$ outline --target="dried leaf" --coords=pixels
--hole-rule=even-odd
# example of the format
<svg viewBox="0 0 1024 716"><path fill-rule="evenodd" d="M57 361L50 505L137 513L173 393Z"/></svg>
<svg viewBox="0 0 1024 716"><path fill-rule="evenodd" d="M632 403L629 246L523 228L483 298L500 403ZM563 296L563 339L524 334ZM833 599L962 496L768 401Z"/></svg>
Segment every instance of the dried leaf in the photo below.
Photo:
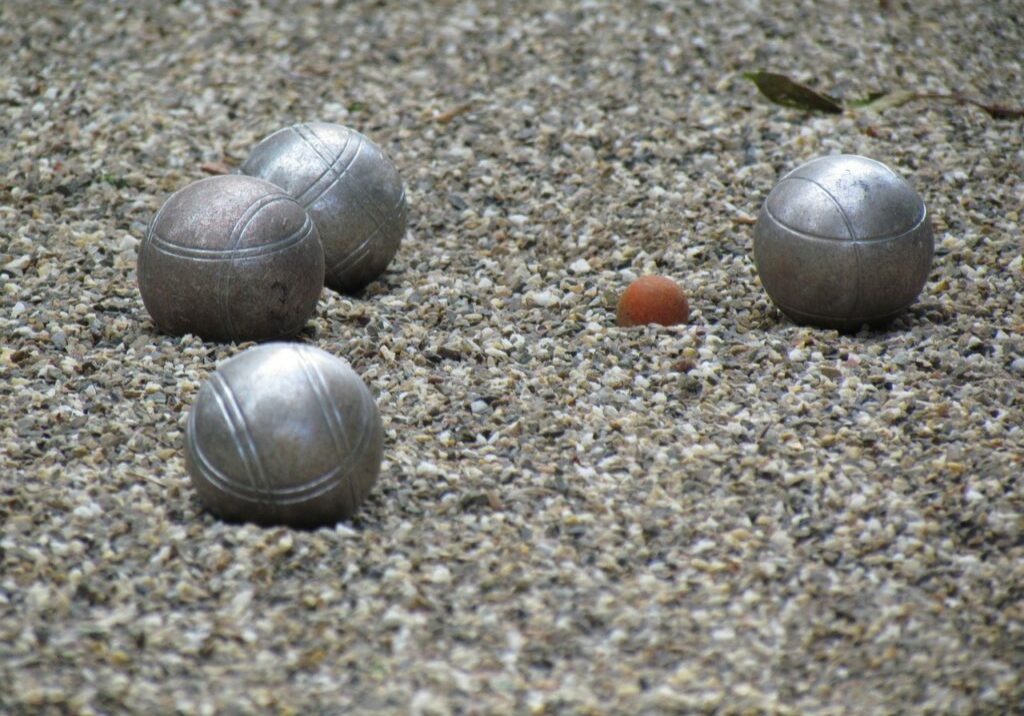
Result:
<svg viewBox="0 0 1024 716"><path fill-rule="evenodd" d="M860 105L873 111L880 111L886 109L901 107L909 102L919 98L917 93L905 91L896 91L898 92L887 93L868 103Z"/></svg>
<svg viewBox="0 0 1024 716"><path fill-rule="evenodd" d="M762 71L746 73L742 76L754 83L763 95L773 102L780 105L804 110L831 113L841 113L843 108L839 100L816 91L792 80L784 75Z"/></svg>
<svg viewBox="0 0 1024 716"><path fill-rule="evenodd" d="M988 104L964 96L959 92L951 94L931 92L915 92L904 91L884 95L860 105L875 111L899 107L904 105L911 101L930 100L953 103L957 105L970 105L982 110L994 119L1024 119L1024 108L1014 107L997 104Z"/></svg>
<svg viewBox="0 0 1024 716"><path fill-rule="evenodd" d="M472 102L466 102L439 113L433 114L427 118L434 122L444 124L449 123L458 116L467 112L472 108Z"/></svg>
<svg viewBox="0 0 1024 716"><path fill-rule="evenodd" d="M888 96L890 93L883 91L879 91L870 93L866 96L860 99L851 100L847 100L846 104L850 106L859 107L868 107Z"/></svg>
<svg viewBox="0 0 1024 716"><path fill-rule="evenodd" d="M986 112L994 119L1024 119L1024 108L1015 108L1002 105L989 105L978 103L973 103L978 107Z"/></svg>
<svg viewBox="0 0 1024 716"><path fill-rule="evenodd" d="M205 173L215 175L229 174L233 170L225 162L221 161L215 162L204 162L199 165L199 169Z"/></svg>

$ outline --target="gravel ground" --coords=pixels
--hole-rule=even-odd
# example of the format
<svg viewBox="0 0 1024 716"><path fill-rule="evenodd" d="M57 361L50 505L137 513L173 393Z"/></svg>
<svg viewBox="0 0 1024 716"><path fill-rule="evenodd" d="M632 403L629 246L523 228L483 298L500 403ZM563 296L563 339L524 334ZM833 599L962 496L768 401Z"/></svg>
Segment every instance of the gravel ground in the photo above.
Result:
<svg viewBox="0 0 1024 716"><path fill-rule="evenodd" d="M518 2L130 3L5 1L0 10L0 539L0 713L784 714L1005 713L1024 712L1024 398L1023 124L938 100L818 117L768 103L740 73L764 67L846 98L881 90L958 91L1009 106L1024 100L1024 33L1019 2L743 2ZM162 201L192 180L237 166L257 139L286 124L316 119L345 123L368 134L392 155L407 184L411 230L388 274L356 298L326 292L302 339L347 358L372 388L386 423L386 455L381 480L355 522L310 532L222 524L203 512L183 466L182 428L198 388L218 363L246 348L157 334L135 287L135 248ZM753 269L751 219L780 174L815 156L841 151L880 158L914 183L933 215L938 254L920 301L886 330L847 334L795 326L770 304ZM679 328L615 328L614 303L631 278L645 272L674 276L690 294L692 322Z"/></svg>

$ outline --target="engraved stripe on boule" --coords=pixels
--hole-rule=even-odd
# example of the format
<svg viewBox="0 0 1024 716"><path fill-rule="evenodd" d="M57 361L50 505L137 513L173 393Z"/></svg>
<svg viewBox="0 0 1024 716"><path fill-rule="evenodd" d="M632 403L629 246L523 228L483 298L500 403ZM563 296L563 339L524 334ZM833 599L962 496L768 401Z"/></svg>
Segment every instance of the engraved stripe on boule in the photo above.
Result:
<svg viewBox="0 0 1024 716"><path fill-rule="evenodd" d="M329 161L313 146L309 142L300 131L294 130L299 140L318 156L324 164L324 170L300 194L296 195L296 200L306 208L314 203L328 191L338 181L339 166L344 162L345 166L340 170L340 174L344 175L360 153L362 145L362 136L352 131L347 132L344 143L334 159ZM305 196L316 187L326 177L333 172L335 174L328 183L327 187L317 192L312 200L304 200ZM346 161L345 156L353 136L357 136L357 146Z"/></svg>
<svg viewBox="0 0 1024 716"><path fill-rule="evenodd" d="M274 486L268 480L243 414L229 386L219 374L214 373L209 381L213 387L213 394L232 435L232 440L241 459L249 484L240 483L214 466L205 453L194 434L190 435L193 452L199 461L205 477L215 486L239 498L271 505L291 504L313 499L329 491L344 466L340 464L314 479L292 487Z"/></svg>
<svg viewBox="0 0 1024 716"><path fill-rule="evenodd" d="M797 228L781 220L766 203L762 208L768 218L779 227L802 238L827 242L837 242L847 244L868 244L875 245L900 239L919 230L927 218L927 209L922 207L922 214L910 228L898 234L872 238L863 238L851 239L811 233Z"/></svg>
<svg viewBox="0 0 1024 716"><path fill-rule="evenodd" d="M307 483L291 487L279 487L265 490L255 487L251 488L235 481L215 466L203 450L193 432L188 437L188 448L197 461L196 466L211 485L225 493L246 501L265 504L284 505L295 504L317 498L334 488L337 474L342 470L343 465L335 466L322 475Z"/></svg>
<svg viewBox="0 0 1024 716"><path fill-rule="evenodd" d="M358 460L358 452L352 449L351 442L345 428L344 419L339 412L335 403L331 398L329 389L323 376L316 365L315 360L310 360L302 347L296 347L294 351L303 370L308 383L316 399L337 454L339 466L354 458ZM343 478L350 500L350 508L354 510L359 503L351 475L346 474ZM358 449L362 450L362 439L357 441Z"/></svg>
<svg viewBox="0 0 1024 716"><path fill-rule="evenodd" d="M363 211L367 213L374 225L378 227L387 222L388 218L380 208L369 197L368 199L362 189L361 183L357 182L348 187L355 201ZM307 129L311 135L317 139L322 146L327 146L327 143L322 140L311 127ZM360 142L356 155L364 147L363 135L359 134ZM342 179L344 175L338 175L334 183L336 183ZM354 157L350 164L354 164L356 158ZM325 155L321 154L321 158L325 158ZM311 148L316 149L311 143Z"/></svg>
<svg viewBox="0 0 1024 716"><path fill-rule="evenodd" d="M224 256L225 262L219 267L218 276L218 284L220 288L220 309L222 324L225 328L226 335L234 337L236 333L231 316L230 304L231 266L235 252L244 233L264 208L280 201L293 200L287 194L270 194L258 198L249 205L235 223L230 233Z"/></svg>
<svg viewBox="0 0 1024 716"><path fill-rule="evenodd" d="M365 136L348 129L346 143L337 158L331 159L328 151L329 145L320 138L313 129L303 125L304 132L297 132L304 143L326 164L327 168L323 174L317 179L318 183L327 173L333 172L333 179L311 199L299 202L307 207L311 206L329 192L347 176L349 171L355 164L366 145ZM344 148L348 146L348 137L356 136L357 142L352 154L343 168L339 171L336 165L340 164L344 152Z"/></svg>
<svg viewBox="0 0 1024 716"><path fill-rule="evenodd" d="M250 501L262 502L260 491L256 489L245 491L242 485L233 481L230 477L217 468L205 453L197 437L195 426L195 410L190 417L190 423L187 438L187 446L190 453L195 459L195 464L206 481L214 488L238 498Z"/></svg>
<svg viewBox="0 0 1024 716"><path fill-rule="evenodd" d="M401 206L405 198L405 186L401 187L400 195L394 206L388 211L382 210L365 192L359 182L352 182L347 185L348 194L356 205L373 223L374 229L367 238L332 266L329 270L330 275L357 265L373 247L373 240L393 224L395 211ZM299 125L301 129L296 129L296 133L324 162L328 162L327 148L328 144L309 125ZM302 202L304 206L311 206L336 185L344 179L350 167L353 167L362 149L366 144L364 136L349 129L348 136L355 134L359 140L355 153L342 172L336 174L334 180L311 200ZM332 163L329 168L334 168Z"/></svg>
<svg viewBox="0 0 1024 716"><path fill-rule="evenodd" d="M333 158L330 158L333 153L330 148L330 144L324 141L315 131L309 123L302 123L295 126L295 130L307 145L329 165L333 162Z"/></svg>
<svg viewBox="0 0 1024 716"><path fill-rule="evenodd" d="M250 247L239 248L232 252L225 249L212 249L184 246L170 242L157 234L152 236L153 248L168 256L196 261L203 261L212 262L226 260L242 260L266 257L287 250L308 240L313 230L313 223L311 218L307 215L301 227L287 237L262 245Z"/></svg>
<svg viewBox="0 0 1024 716"><path fill-rule="evenodd" d="M250 485L265 492L271 492L271 486L266 476L251 434L246 423L245 418L231 388L220 374L215 372L211 375L209 382L215 399L230 432L232 442L242 461L244 476Z"/></svg>
<svg viewBox="0 0 1024 716"><path fill-rule="evenodd" d="M328 171L334 173L332 180L310 200L303 202L303 206L309 207L313 205L324 196L331 191L344 179L355 164L365 144L360 137L356 148L352 156L347 162L343 168L339 170L333 165L328 167Z"/></svg>
<svg viewBox="0 0 1024 716"><path fill-rule="evenodd" d="M347 269L356 264L373 248L373 241L382 230L382 227L377 226L368 236L365 240L334 264L327 273L332 274Z"/></svg>
<svg viewBox="0 0 1024 716"><path fill-rule="evenodd" d="M783 181L805 181L819 188L829 199L833 204L839 213L849 233L849 238L853 240L858 240L858 236L854 228L850 219L839 200L824 186L819 182L809 177L797 176L792 177L788 177Z"/></svg>
<svg viewBox="0 0 1024 716"><path fill-rule="evenodd" d="M331 267L328 273L335 273L339 271L347 269L356 264L373 248L373 240L387 227L377 224L369 236L348 254L340 259L336 264ZM403 187L399 197L390 211L392 218L402 205L405 199L405 188ZM388 223L392 223L389 218Z"/></svg>

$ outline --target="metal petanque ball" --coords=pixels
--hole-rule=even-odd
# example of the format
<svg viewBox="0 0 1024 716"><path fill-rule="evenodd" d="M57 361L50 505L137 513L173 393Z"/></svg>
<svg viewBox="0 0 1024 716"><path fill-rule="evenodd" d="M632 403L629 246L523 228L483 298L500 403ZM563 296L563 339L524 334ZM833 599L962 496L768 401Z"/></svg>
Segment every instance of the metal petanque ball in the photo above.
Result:
<svg viewBox="0 0 1024 716"><path fill-rule="evenodd" d="M809 161L783 177L771 191L762 208L754 230L754 258L762 284L774 303L796 322L852 331L864 324L881 325L903 311L917 298L928 277L934 250L931 224L922 200L904 179L880 162L856 155L833 155Z"/></svg>
<svg viewBox="0 0 1024 716"><path fill-rule="evenodd" d="M198 180L172 195L158 212L139 248L137 278L144 305L160 330L173 335L191 333L210 340L223 341L267 340L289 336L299 331L313 314L322 289L324 256L316 228L309 215L293 198L271 183L252 177L224 175Z"/></svg>
<svg viewBox="0 0 1024 716"><path fill-rule="evenodd" d="M359 132L337 124L313 122L295 125L275 132L258 143L241 167L241 173L263 178L281 187L293 196L308 210L317 226L326 256L326 286L344 293L357 292L382 274L397 252L406 229L407 212L403 185L395 167L378 146Z"/></svg>
<svg viewBox="0 0 1024 716"><path fill-rule="evenodd" d="M189 416L186 431L186 465L201 500L209 511L226 520L309 528L336 523L353 515L373 486L381 468L383 432L380 414L368 388L347 362L319 349L295 343L268 343L245 351L224 363L202 387Z"/></svg>

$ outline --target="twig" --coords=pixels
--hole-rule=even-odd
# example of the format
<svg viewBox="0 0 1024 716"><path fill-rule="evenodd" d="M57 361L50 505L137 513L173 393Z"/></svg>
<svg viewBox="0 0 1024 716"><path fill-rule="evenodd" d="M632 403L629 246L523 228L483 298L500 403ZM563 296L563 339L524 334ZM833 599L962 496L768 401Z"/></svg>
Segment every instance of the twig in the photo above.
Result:
<svg viewBox="0 0 1024 716"><path fill-rule="evenodd" d="M456 106L443 112L437 113L427 117L431 121L443 124L447 124L460 115L469 111L473 105L471 101Z"/></svg>

